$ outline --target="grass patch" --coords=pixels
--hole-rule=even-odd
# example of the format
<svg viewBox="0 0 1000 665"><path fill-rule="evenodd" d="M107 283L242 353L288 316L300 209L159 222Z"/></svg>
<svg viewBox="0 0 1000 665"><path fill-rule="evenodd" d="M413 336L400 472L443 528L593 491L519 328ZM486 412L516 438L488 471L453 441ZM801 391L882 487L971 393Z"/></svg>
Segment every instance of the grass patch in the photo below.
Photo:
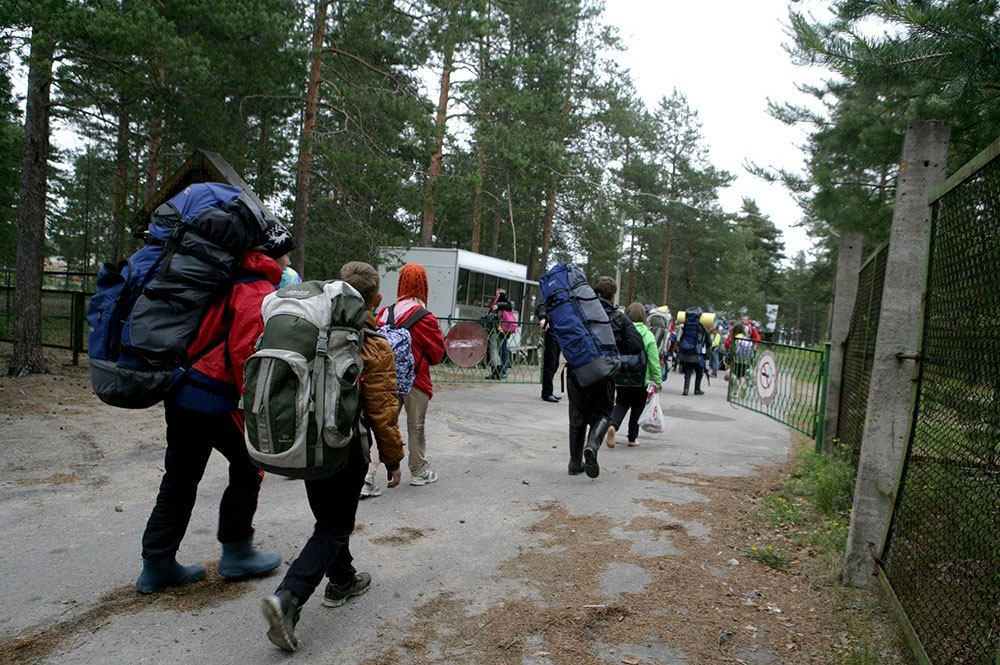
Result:
<svg viewBox="0 0 1000 665"><path fill-rule="evenodd" d="M749 557L772 568L805 578L813 588L834 595L838 609L835 617L840 635L833 649L831 663L838 665L880 665L885 663L908 665L913 662L894 620L885 621L886 605L876 596L841 585L840 578L849 528L855 476L849 450L840 446L832 456L815 452L812 441L798 436L792 470L775 490L761 499L755 512L756 520L768 534L746 550ZM870 620L877 615L883 615L879 621Z"/></svg>

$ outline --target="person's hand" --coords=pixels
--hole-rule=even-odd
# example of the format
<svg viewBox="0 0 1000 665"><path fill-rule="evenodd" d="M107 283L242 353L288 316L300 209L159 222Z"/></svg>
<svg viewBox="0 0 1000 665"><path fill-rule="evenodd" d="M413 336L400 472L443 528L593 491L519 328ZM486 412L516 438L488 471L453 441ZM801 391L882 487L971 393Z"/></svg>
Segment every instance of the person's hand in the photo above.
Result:
<svg viewBox="0 0 1000 665"><path fill-rule="evenodd" d="M539 319L539 324L542 331L546 331L550 328L549 327L548 319L543 317Z"/></svg>
<svg viewBox="0 0 1000 665"><path fill-rule="evenodd" d="M393 488L399 485L401 480L401 468L397 467L394 471L387 471L388 479L387 488Z"/></svg>

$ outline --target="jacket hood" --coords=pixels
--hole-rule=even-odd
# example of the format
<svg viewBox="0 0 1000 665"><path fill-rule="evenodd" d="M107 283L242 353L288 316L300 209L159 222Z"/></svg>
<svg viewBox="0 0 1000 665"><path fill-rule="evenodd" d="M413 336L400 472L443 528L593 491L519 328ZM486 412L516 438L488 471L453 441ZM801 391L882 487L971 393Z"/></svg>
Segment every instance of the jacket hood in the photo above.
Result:
<svg viewBox="0 0 1000 665"><path fill-rule="evenodd" d="M271 258L264 254L256 251L251 251L245 254L241 262L241 268L248 272L256 273L261 275L271 283L276 285L280 283L282 276L282 271L275 259Z"/></svg>

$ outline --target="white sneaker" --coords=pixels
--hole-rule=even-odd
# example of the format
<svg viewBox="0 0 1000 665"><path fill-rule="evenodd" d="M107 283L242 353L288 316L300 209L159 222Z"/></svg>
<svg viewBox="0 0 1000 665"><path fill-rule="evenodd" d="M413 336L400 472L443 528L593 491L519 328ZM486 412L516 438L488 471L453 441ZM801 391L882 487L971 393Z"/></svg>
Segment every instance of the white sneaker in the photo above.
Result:
<svg viewBox="0 0 1000 665"><path fill-rule="evenodd" d="M425 467L424 470L411 476L410 485L413 486L421 486L436 482L437 478L437 474L429 467Z"/></svg>
<svg viewBox="0 0 1000 665"><path fill-rule="evenodd" d="M364 484L360 494L361 498L367 498L382 496L383 490L376 485L373 475L366 475Z"/></svg>

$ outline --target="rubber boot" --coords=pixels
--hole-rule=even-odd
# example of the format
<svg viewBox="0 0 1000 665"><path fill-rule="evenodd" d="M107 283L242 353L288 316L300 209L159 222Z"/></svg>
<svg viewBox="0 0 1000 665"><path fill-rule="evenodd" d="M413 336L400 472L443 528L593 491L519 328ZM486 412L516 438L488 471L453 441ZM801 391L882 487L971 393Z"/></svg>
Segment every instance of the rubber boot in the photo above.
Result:
<svg viewBox="0 0 1000 665"><path fill-rule="evenodd" d="M584 472L583 455L584 446L586 435L586 431L585 427L570 427L569 439L570 459L568 469L569 475L577 475Z"/></svg>
<svg viewBox="0 0 1000 665"><path fill-rule="evenodd" d="M145 594L151 594L170 586L179 586L199 581L205 578L205 568L197 565L189 566L184 566L176 562L173 556L165 559L143 559L142 571L136 581L135 586L138 592Z"/></svg>
<svg viewBox="0 0 1000 665"><path fill-rule="evenodd" d="M281 564L281 555L274 553L263 553L255 551L252 545L252 538L244 541L229 543L222 543L222 555L218 565L218 570L221 576L228 580L236 580L264 575L276 569Z"/></svg>
<svg viewBox="0 0 1000 665"><path fill-rule="evenodd" d="M701 388L701 384L703 376L703 372L699 372L701 373L696 373L695 382L695 386L694 395L703 395L704 393Z"/></svg>
<svg viewBox="0 0 1000 665"><path fill-rule="evenodd" d="M609 418L602 417L592 426L584 448L584 470L589 478L598 478L600 470L597 460L597 454L603 443L605 435L611 423Z"/></svg>
<svg viewBox="0 0 1000 665"><path fill-rule="evenodd" d="M683 390L682 395L687 396L689 393L689 389L691 376L689 372L684 372L684 386Z"/></svg>

